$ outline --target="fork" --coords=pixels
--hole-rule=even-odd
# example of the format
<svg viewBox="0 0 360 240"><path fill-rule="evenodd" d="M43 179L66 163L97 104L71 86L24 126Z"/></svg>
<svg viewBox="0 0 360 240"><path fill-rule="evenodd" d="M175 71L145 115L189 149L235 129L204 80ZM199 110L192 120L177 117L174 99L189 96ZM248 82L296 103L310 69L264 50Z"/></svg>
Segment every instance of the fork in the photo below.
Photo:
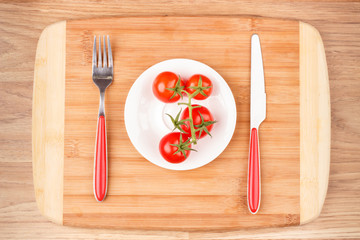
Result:
<svg viewBox="0 0 360 240"><path fill-rule="evenodd" d="M94 164L93 187L95 197L98 202L102 202L105 198L107 191L108 160L107 149L107 139L105 119L105 113L104 104L105 92L106 88L110 85L113 79L113 61L111 48L109 36L107 36L107 42L108 58L106 52L106 45L105 36L103 36L103 55L102 57L101 44L101 37L99 36L98 58L97 59L96 36L94 36L93 52L92 63L92 77L94 84L99 88L100 94L100 98L96 137L94 159Z"/></svg>

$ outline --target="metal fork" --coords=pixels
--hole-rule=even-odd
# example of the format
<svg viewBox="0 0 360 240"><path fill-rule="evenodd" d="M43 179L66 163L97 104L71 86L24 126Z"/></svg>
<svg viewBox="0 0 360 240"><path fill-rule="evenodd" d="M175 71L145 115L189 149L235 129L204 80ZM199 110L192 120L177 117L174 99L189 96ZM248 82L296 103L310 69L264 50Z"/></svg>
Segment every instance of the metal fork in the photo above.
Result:
<svg viewBox="0 0 360 240"><path fill-rule="evenodd" d="M100 100L97 127L94 158L94 169L93 182L94 194L97 201L100 202L104 200L107 192L107 183L108 167L107 144L107 138L105 120L105 113L104 104L105 92L106 88L110 85L113 79L113 61L111 48L109 36L107 36L108 47L107 45L108 54L106 54L106 45L105 36L103 36L103 55L102 57L101 42L101 37L99 36L98 58L97 59L96 36L94 38L93 52L92 65L92 77L93 81L100 91Z"/></svg>

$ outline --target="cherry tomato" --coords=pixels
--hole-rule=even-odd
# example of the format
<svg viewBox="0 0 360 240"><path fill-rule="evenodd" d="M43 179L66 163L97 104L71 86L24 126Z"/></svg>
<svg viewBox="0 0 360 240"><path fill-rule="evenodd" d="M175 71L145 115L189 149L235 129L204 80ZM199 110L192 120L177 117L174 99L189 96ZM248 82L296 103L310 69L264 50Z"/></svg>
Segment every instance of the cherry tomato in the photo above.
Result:
<svg viewBox="0 0 360 240"><path fill-rule="evenodd" d="M198 89L200 89L200 93L198 93L195 97L194 95L194 99L201 100L203 100L210 96L213 90L213 88L211 80L205 76L200 74L195 74L187 81L186 86L186 91L191 94L195 92ZM201 82L199 83L200 78L201 78Z"/></svg>
<svg viewBox="0 0 360 240"><path fill-rule="evenodd" d="M184 81L181 78L181 77L172 72L161 72L155 79L153 83L152 89L155 96L161 101L167 103L171 103L175 102L179 100L181 95L182 95L181 90L183 90L185 87Z"/></svg>
<svg viewBox="0 0 360 240"><path fill-rule="evenodd" d="M199 125L205 126L209 134L212 129L215 122L213 117L211 113L206 107L194 104L191 106L200 106L199 108L195 108L192 110L192 114L193 122L195 130L201 128ZM185 121L185 125L181 125L181 127L188 135L188 137L191 137L190 125L190 121ZM189 110L187 107L183 112L181 118L182 120L187 119L189 119ZM207 134L205 130L202 130L200 136L200 131L196 131L196 137L197 139L205 137ZM204 122L202 122L201 115L203 118Z"/></svg>
<svg viewBox="0 0 360 240"><path fill-rule="evenodd" d="M159 145L159 150L161 154L164 159L171 163L180 163L184 161L190 154L191 143L190 145L187 140L189 140L188 139L185 134L178 132L171 132L163 137L160 142ZM170 144L178 145L174 146Z"/></svg>

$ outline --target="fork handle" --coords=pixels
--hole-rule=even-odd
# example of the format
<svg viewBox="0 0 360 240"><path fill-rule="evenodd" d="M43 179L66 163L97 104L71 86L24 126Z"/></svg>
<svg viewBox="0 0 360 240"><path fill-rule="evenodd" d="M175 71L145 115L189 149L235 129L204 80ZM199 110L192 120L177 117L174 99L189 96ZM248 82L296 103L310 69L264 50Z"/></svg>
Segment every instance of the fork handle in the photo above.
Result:
<svg viewBox="0 0 360 240"><path fill-rule="evenodd" d="M248 187L247 192L248 208L252 214L256 214L259 209L260 203L261 190L260 175L260 154L259 147L258 128L252 128L250 135L249 157L248 168Z"/></svg>
<svg viewBox="0 0 360 240"><path fill-rule="evenodd" d="M107 146L105 119L101 114L98 118L97 130L96 141L95 151L94 176L94 193L96 200L100 202L104 200L107 190Z"/></svg>

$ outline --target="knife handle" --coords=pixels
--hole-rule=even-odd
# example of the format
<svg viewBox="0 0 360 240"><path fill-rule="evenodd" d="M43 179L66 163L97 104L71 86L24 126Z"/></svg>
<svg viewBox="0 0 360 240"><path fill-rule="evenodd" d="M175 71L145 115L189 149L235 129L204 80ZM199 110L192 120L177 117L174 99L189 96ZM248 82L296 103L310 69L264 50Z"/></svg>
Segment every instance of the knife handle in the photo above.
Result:
<svg viewBox="0 0 360 240"><path fill-rule="evenodd" d="M98 120L96 140L94 166L94 193L96 200L100 202L103 201L106 195L107 187L107 151L105 118L104 116L99 116Z"/></svg>
<svg viewBox="0 0 360 240"><path fill-rule="evenodd" d="M247 192L248 208L252 214L256 214L259 209L260 203L261 188L260 175L260 156L259 147L258 128L251 128L250 141L249 151L248 174L248 185Z"/></svg>

